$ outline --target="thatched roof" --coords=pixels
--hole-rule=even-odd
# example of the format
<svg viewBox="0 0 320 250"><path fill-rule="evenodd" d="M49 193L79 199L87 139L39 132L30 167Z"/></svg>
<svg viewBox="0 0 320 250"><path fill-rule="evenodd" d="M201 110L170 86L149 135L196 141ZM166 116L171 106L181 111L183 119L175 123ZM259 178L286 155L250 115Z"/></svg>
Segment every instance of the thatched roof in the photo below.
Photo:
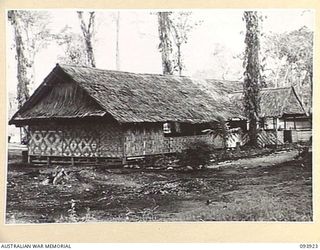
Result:
<svg viewBox="0 0 320 250"><path fill-rule="evenodd" d="M266 88L261 90L260 114L259 117L281 117L285 115L307 115L300 100L295 91L293 87L283 87L281 88ZM230 94L231 101L240 112L244 115L243 100L243 95L242 91L238 91Z"/></svg>
<svg viewBox="0 0 320 250"><path fill-rule="evenodd" d="M14 124L18 121L45 118L62 118L94 116L101 116L105 114L109 114L120 123L158 122L173 121L193 123L201 123L215 121L220 117L227 119L239 115L231 104L227 95L223 95L218 91L209 91L204 87L211 83L204 80L197 80L187 77L169 76L150 74L138 74L126 72L103 70L94 68L65 65L57 65L22 108L13 117L10 122ZM69 88L64 88L62 83L69 83L72 88L79 89L82 97L77 101ZM69 89L70 95L64 92Z"/></svg>
<svg viewBox="0 0 320 250"><path fill-rule="evenodd" d="M207 87L210 92L218 92L222 95L228 94L240 91L242 91L243 87L243 83L239 81L220 80L211 79L207 79L206 81L207 83Z"/></svg>
<svg viewBox="0 0 320 250"><path fill-rule="evenodd" d="M77 118L89 116L103 116L107 113L102 109L100 108L98 104L87 95L81 88L77 86L73 83L57 83L55 87L47 88L46 93L43 97L40 102L37 102L29 108L24 111L20 113L19 118L22 119L35 118L39 119L44 118Z"/></svg>

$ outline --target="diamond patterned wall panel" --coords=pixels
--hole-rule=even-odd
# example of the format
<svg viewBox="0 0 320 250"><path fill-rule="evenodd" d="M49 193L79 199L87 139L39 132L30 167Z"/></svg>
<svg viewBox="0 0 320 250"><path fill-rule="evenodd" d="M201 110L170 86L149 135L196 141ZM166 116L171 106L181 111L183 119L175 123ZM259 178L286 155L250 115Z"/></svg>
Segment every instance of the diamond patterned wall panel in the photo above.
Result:
<svg viewBox="0 0 320 250"><path fill-rule="evenodd" d="M29 154L32 155L42 155L40 156L52 155L61 156L62 154L62 131L46 130L31 130L31 139L29 145Z"/></svg>
<svg viewBox="0 0 320 250"><path fill-rule="evenodd" d="M31 139L29 145L29 155L54 156L97 157L121 157L123 152L121 141L122 133L120 129L115 126L111 126L110 124L89 124L91 126L77 124L73 125L58 126L58 128L53 129L48 126L34 126L31 130Z"/></svg>

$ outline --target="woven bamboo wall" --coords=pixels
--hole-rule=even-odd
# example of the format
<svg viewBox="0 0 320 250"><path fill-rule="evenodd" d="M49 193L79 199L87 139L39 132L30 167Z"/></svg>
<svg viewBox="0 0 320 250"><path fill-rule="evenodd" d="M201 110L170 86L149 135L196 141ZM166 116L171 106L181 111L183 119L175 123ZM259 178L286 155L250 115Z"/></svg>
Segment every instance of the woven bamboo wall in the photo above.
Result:
<svg viewBox="0 0 320 250"><path fill-rule="evenodd" d="M162 129L161 125L156 124L153 126L147 126L149 127L139 125L131 126L125 131L124 141L125 153L126 156L130 156L149 155L157 154L166 153L164 146L164 140L165 140Z"/></svg>
<svg viewBox="0 0 320 250"><path fill-rule="evenodd" d="M119 125L110 123L103 123L84 124L79 123L72 125L60 125L56 126L50 125L43 125L31 126L31 139L29 145L29 155L34 156L55 156L78 157L112 157L116 158L121 157L125 154L125 156L136 156L178 152L184 149L185 145L193 142L199 139L206 141L211 144L216 148L223 148L222 138L218 136L214 139L209 135L166 137L164 136L161 124L157 124L150 126L135 125L128 128L123 133ZM258 143L262 146L275 144L275 136L274 131L261 131L259 135ZM311 135L310 131L304 131L298 134L293 134L294 141L298 140L303 141L309 139ZM283 131L278 131L278 144L283 144ZM244 144L248 135L244 134L241 139L242 145ZM233 143L228 141L229 148ZM236 137L238 142L241 138Z"/></svg>
<svg viewBox="0 0 320 250"><path fill-rule="evenodd" d="M197 135L193 136L187 136L175 137L171 137L165 138L164 144L165 143L164 147L167 152L179 152L184 149L187 144L200 140L206 141L207 143L213 145L214 148L221 148L223 147L223 143L222 139L219 135L213 139L213 137L209 135Z"/></svg>
<svg viewBox="0 0 320 250"><path fill-rule="evenodd" d="M123 138L123 133L121 129L118 124L100 124L98 127L99 131L100 145L100 156L103 157L123 157L123 143L122 136Z"/></svg>
<svg viewBox="0 0 320 250"><path fill-rule="evenodd" d="M124 144L126 156L135 156L150 155L166 153L171 153L178 152L185 148L186 144L193 142L199 139L204 140L211 144L216 148L222 148L222 141L221 137L217 137L214 139L209 135L182 136L170 137L165 137L163 132L162 125L146 126L140 126L136 125L128 128L125 132Z"/></svg>
<svg viewBox="0 0 320 250"><path fill-rule="evenodd" d="M312 135L312 130L310 129L308 130L292 130L292 141L295 142L305 142L309 141Z"/></svg>
<svg viewBox="0 0 320 250"><path fill-rule="evenodd" d="M30 127L31 139L29 143L29 155L36 156L56 156L89 157L121 157L123 152L121 137L122 134L120 128L114 124L104 123L106 124L94 124L96 123L89 124L85 123L85 124L78 123L71 125L39 125Z"/></svg>

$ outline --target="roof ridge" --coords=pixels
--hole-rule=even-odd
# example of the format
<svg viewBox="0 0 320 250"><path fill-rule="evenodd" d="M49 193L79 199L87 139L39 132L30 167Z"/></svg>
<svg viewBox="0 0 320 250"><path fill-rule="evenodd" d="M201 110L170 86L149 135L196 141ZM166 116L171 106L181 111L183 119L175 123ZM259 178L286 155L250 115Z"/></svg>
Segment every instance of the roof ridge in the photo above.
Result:
<svg viewBox="0 0 320 250"><path fill-rule="evenodd" d="M194 77L197 79L202 79L220 82L222 83L227 82L231 83L229 82L238 83L242 83L242 81L240 80L230 80L224 79L210 78L202 78Z"/></svg>
<svg viewBox="0 0 320 250"><path fill-rule="evenodd" d="M285 89L289 89L293 86L286 86L282 87L271 87L263 88L260 90L272 90Z"/></svg>
<svg viewBox="0 0 320 250"><path fill-rule="evenodd" d="M62 67L82 68L86 68L90 70L101 71L115 73L123 74L121 73L127 74L140 75L149 76L147 75L154 76L167 77L172 78L176 77L177 78L187 78L193 80L197 80L214 81L224 83L228 82L229 83L239 83L242 81L232 80L215 79L211 78L205 78L190 76L182 75L184 76L166 74L154 73L140 73L127 71L117 70L106 69L98 68L82 65L76 65L70 64L58 63L55 65Z"/></svg>
<svg viewBox="0 0 320 250"><path fill-rule="evenodd" d="M286 87L275 87L263 88L262 87L260 91L276 90L287 89L291 89L292 87L293 86L290 86ZM230 94L235 93L241 93L244 91L240 90L236 90L238 91L234 91Z"/></svg>
<svg viewBox="0 0 320 250"><path fill-rule="evenodd" d="M98 68L87 66L78 65L64 64L57 63L56 65L62 67L81 68L85 68L90 70L107 72L114 73L125 74L140 75L144 75L144 76L148 75L152 76L171 77L191 78L193 77L187 76L169 75L165 75L157 73L141 73L133 72L118 70L114 70Z"/></svg>

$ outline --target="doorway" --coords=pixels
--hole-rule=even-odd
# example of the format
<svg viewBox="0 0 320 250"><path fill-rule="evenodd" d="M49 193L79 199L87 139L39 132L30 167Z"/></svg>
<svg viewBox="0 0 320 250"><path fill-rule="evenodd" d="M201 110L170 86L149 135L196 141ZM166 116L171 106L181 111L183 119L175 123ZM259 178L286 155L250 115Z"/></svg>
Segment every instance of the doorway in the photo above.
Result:
<svg viewBox="0 0 320 250"><path fill-rule="evenodd" d="M292 143L292 130L284 130L284 142L291 143Z"/></svg>

